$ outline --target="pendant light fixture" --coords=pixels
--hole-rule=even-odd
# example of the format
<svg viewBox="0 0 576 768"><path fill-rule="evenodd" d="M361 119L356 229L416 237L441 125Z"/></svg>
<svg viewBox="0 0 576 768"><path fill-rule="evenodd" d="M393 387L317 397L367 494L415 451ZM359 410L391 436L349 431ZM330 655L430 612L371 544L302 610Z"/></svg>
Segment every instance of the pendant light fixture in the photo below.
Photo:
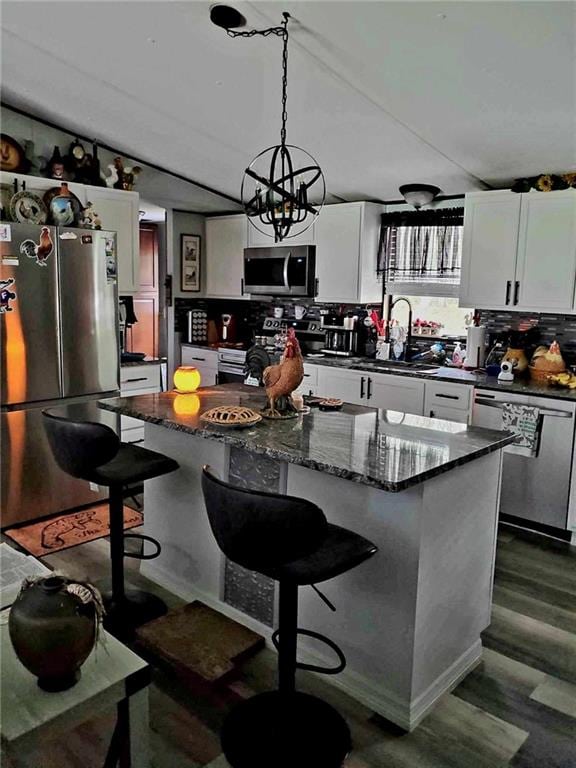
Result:
<svg viewBox="0 0 576 768"><path fill-rule="evenodd" d="M315 160L307 151L286 142L287 102L288 21L291 15L284 11L282 25L262 30L238 31L232 28L246 25L244 17L235 9L222 5L215 5L210 12L213 23L226 29L228 35L232 37L246 37L275 35L283 38L282 67L282 113L280 137L280 144L270 147L259 153L245 170L241 188L241 199L249 221L257 230L272 237L277 242L299 235L310 227L319 214L325 199L325 180L321 169Z"/></svg>

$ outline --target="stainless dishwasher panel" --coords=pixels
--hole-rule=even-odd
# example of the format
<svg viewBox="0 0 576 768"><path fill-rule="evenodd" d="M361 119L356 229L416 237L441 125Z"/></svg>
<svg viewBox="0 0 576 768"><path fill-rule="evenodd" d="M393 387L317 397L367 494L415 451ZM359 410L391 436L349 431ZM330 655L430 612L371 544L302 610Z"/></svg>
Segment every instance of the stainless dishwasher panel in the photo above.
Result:
<svg viewBox="0 0 576 768"><path fill-rule="evenodd" d="M504 451L500 512L509 515L563 529L567 529L567 523L575 424L576 403L547 398L517 395L489 390L475 390L472 424L489 428L502 429L502 403L507 402L527 405L540 408L543 416L542 421L540 447L537 457L528 457Z"/></svg>

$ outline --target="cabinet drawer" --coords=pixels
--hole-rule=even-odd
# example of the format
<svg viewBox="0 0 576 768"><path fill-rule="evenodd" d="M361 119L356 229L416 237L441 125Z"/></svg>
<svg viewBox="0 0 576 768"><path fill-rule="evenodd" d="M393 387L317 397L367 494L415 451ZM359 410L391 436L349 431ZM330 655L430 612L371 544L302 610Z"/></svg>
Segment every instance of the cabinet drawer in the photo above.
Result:
<svg viewBox="0 0 576 768"><path fill-rule="evenodd" d="M207 367L216 369L218 364L218 352L215 350L198 347L187 346L183 345L181 348L181 361L182 365L187 365L199 367Z"/></svg>
<svg viewBox="0 0 576 768"><path fill-rule="evenodd" d="M158 366L131 366L126 368L121 368L121 372L120 379L122 392L145 389L152 389L152 391L160 391L160 371Z"/></svg>
<svg viewBox="0 0 576 768"><path fill-rule="evenodd" d="M427 415L431 409L433 411L443 407L465 411L469 411L472 387L441 382L426 382L425 411Z"/></svg>

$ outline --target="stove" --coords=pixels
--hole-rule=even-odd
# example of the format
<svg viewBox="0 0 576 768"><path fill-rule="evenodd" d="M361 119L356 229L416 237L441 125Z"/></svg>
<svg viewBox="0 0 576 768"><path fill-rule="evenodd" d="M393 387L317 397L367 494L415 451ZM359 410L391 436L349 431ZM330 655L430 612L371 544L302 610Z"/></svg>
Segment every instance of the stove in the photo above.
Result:
<svg viewBox="0 0 576 768"><path fill-rule="evenodd" d="M303 354L317 352L325 345L325 333L321 325L320 320L315 319L311 320L298 320L291 318L282 318L280 319L269 317L263 321L262 328L262 335L267 338L266 348L274 349L274 337L278 334L284 333L289 328L293 328L302 350Z"/></svg>
<svg viewBox="0 0 576 768"><path fill-rule="evenodd" d="M246 350L242 349L227 347L218 347L218 383L243 383L246 376L245 371Z"/></svg>

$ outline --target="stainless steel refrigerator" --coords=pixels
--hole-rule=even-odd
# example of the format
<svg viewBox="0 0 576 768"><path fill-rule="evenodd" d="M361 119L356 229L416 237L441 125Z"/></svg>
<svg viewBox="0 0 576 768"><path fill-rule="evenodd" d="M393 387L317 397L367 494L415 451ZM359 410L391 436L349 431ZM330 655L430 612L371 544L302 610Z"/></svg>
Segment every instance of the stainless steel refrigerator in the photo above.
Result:
<svg viewBox="0 0 576 768"><path fill-rule="evenodd" d="M98 399L116 396L119 391L119 343L116 250L116 234L112 232L0 222L1 442L2 528L97 501L107 495L106 491L64 474L55 463L44 433L41 415L42 408L58 408L59 412L108 423L117 428L117 419L104 414L97 406Z"/></svg>

